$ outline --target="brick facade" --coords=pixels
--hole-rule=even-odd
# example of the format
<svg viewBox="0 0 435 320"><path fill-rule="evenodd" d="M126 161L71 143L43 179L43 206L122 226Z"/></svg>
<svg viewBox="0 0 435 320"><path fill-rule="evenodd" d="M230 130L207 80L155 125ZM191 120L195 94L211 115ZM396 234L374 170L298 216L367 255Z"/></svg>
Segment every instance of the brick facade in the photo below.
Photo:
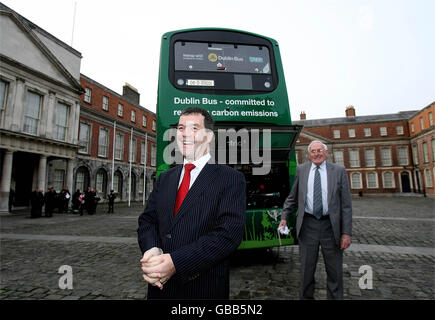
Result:
<svg viewBox="0 0 435 320"><path fill-rule="evenodd" d="M351 106L346 109L346 117L326 119L306 120L306 114L302 112L300 121L293 122L305 126L297 143L296 150L298 164L307 161L307 147L312 140L320 140L328 146L329 155L328 160L344 165L347 170L352 193L372 194L385 193L421 193L435 196L435 183L434 156L435 140L433 118L435 102L420 110L400 112L395 114L364 116L355 116L355 109ZM418 158L413 154L413 150L417 150Z"/></svg>

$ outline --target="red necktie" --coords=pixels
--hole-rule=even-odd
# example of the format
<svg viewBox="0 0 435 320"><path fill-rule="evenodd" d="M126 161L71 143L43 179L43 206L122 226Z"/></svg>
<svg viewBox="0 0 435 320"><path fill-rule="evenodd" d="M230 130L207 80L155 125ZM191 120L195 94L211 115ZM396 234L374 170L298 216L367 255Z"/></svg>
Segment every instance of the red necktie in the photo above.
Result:
<svg viewBox="0 0 435 320"><path fill-rule="evenodd" d="M191 164L187 163L189 164L185 164L185 170L182 182L179 188L177 193L174 211L174 216L175 216L189 190L190 182L190 177L191 179L190 173L195 167L195 165Z"/></svg>

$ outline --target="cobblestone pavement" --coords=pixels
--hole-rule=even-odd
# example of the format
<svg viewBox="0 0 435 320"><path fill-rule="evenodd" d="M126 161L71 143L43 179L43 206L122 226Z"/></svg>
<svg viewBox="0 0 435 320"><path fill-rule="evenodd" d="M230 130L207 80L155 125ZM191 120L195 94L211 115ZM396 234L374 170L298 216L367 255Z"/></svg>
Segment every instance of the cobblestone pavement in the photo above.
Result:
<svg viewBox="0 0 435 320"><path fill-rule="evenodd" d="M73 300L146 299L146 284L142 279L139 265L140 253L136 238L137 218L142 210L142 205L136 204L129 208L124 204L115 209L115 214L105 214L107 208L103 203L94 215L56 214L51 218L30 219L28 213L19 213L0 217L1 227L1 250L0 299L62 299ZM435 200L430 198L402 197L373 197L353 198L354 217L353 244L344 254L344 273L345 299L434 299L435 277ZM297 245L266 250L237 251L232 258L230 293L231 299L298 299L300 267ZM326 276L323 261L320 255L316 276L316 299L326 299ZM64 275L59 269L63 265L72 266L73 288L60 289L59 282ZM368 274L366 270L359 273L360 267L365 265L371 268L373 277L372 289L361 289L358 282L366 285L370 283L359 279Z"/></svg>

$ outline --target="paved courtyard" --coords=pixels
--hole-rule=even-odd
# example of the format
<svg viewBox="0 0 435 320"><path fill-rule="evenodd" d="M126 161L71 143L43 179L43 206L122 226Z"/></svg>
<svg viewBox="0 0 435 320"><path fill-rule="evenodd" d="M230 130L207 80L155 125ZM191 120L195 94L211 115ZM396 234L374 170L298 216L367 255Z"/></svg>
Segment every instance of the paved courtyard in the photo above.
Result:
<svg viewBox="0 0 435 320"><path fill-rule="evenodd" d="M115 208L115 214L105 214L107 207L103 203L97 210L96 215L56 214L51 218L29 219L30 214L23 212L1 217L1 249L0 299L66 299L73 300L142 299L146 298L146 283L142 280L139 260L141 255L136 238L137 219L142 210L142 204L135 204L129 207L124 204ZM344 253L344 273L345 299L434 299L435 273L435 199L416 197L373 197L353 197L354 222L353 227L353 245ZM269 250L239 251L233 255L231 274L231 299L298 299L300 268L298 246L288 246ZM326 276L322 258L318 264L316 298L326 299ZM71 266L71 273L58 272L62 266ZM64 281L67 274L72 274L71 282ZM73 288L59 288L70 282ZM372 273L372 283L366 279Z"/></svg>

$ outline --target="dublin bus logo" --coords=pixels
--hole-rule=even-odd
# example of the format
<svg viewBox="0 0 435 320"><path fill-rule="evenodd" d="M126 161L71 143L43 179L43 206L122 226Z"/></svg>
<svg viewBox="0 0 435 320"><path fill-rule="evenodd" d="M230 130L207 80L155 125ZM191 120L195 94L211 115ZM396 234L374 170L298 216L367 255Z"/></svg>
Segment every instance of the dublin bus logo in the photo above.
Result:
<svg viewBox="0 0 435 320"><path fill-rule="evenodd" d="M217 163L233 165L239 164L242 165L252 165L252 175L266 175L270 172L271 166L271 129L248 129L244 128L237 130L232 128L230 129L217 129L210 144L210 153L213 159L217 159ZM169 165L174 164L183 164L183 157L177 145L177 128L172 128L165 131L163 137L163 141L169 141L163 152L163 159L165 163Z"/></svg>

